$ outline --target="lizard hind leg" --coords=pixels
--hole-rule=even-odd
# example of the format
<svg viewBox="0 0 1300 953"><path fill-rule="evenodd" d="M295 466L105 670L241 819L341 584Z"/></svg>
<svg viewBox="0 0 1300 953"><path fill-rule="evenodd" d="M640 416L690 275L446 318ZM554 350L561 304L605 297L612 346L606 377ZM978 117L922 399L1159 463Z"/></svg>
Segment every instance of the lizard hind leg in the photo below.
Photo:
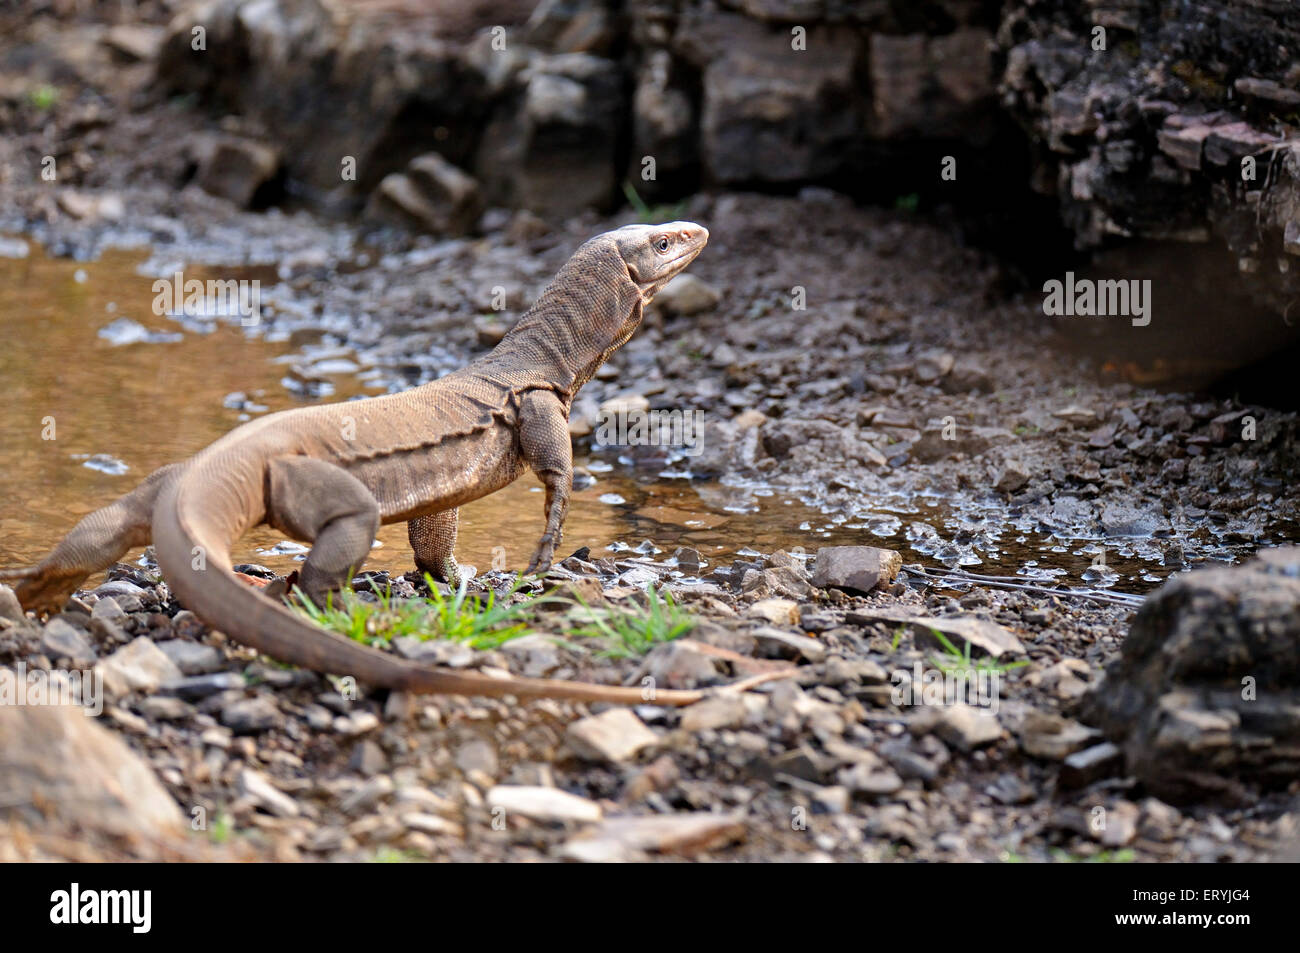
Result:
<svg viewBox="0 0 1300 953"><path fill-rule="evenodd" d="M456 587L461 583L461 570L454 556L458 525L458 507L441 511L408 521L408 538L414 554L417 571L429 574L435 579Z"/></svg>
<svg viewBox="0 0 1300 953"><path fill-rule="evenodd" d="M25 609L50 610L61 608L67 599L88 576L115 564L129 549L150 543L154 502L168 478L178 472L180 464L171 464L158 469L133 490L107 506L92 512L80 520L40 563L29 569L0 570L0 582L13 582L18 600Z"/></svg>
<svg viewBox="0 0 1300 953"><path fill-rule="evenodd" d="M379 505L365 485L341 468L326 461L300 456L274 458L268 465L267 523L294 538L312 543L312 547L299 573L299 587L315 603L322 606L328 593L341 588L360 567L368 555L380 523Z"/></svg>

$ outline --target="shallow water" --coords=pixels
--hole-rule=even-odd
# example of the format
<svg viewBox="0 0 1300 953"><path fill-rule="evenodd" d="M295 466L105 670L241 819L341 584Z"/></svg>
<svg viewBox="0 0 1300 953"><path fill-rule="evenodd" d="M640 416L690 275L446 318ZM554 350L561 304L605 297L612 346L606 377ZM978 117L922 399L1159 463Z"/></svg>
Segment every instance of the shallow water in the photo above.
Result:
<svg viewBox="0 0 1300 953"><path fill-rule="evenodd" d="M0 566L34 563L79 518L129 490L153 469L188 456L253 415L311 403L285 386L295 348L286 340L269 340L262 327L242 328L236 318L197 321L154 314L153 279L139 273L144 251L109 251L93 263L50 258L34 244L27 259L0 259L0 368L5 394L0 423L4 488L0 498ZM587 545L597 556L645 548L646 539L665 557L680 545L698 549L710 566L777 549L811 552L824 545L869 544L899 549L906 561L1136 592L1147 590L1172 572L1142 540L1107 541L1106 573L1093 570L1097 541L1060 539L1005 520L1002 513L952 512L941 496L877 501L855 513L830 515L760 485L728 486L663 476L621 464L616 453L577 458L580 476L566 526L563 554ZM541 486L531 474L505 490L462 508L459 555L463 563L519 569L525 565L543 525ZM306 548L261 527L240 543L234 557L287 571ZM404 525L384 526L367 567L404 571L411 566ZM361 384L343 356L329 382L333 400L377 391ZM269 270L186 268L185 277L275 279Z"/></svg>

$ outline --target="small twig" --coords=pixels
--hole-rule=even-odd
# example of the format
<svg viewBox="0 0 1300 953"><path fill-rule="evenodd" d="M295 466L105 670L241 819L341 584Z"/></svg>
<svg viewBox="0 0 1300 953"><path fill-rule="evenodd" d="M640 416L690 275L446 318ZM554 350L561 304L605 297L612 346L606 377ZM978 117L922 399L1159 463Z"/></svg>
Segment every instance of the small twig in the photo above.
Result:
<svg viewBox="0 0 1300 953"><path fill-rule="evenodd" d="M904 566L903 570L931 581L940 582L966 582L993 588L1000 588L1052 595L1060 597L1084 599L1132 608L1140 606L1146 597L1133 594L1080 589L1057 588L1010 581L1013 577L984 576L959 570L944 570L942 575L938 575L938 571L919 566Z"/></svg>
<svg viewBox="0 0 1300 953"><path fill-rule="evenodd" d="M721 687L718 693L735 694L740 694L769 681L783 679L797 675L800 670L797 666L778 671L761 673Z"/></svg>

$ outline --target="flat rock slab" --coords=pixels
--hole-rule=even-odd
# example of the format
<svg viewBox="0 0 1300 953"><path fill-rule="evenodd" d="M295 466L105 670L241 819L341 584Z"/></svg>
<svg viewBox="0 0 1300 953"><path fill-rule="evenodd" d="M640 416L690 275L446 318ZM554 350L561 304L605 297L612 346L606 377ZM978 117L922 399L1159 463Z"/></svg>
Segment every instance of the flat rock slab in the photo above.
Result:
<svg viewBox="0 0 1300 953"><path fill-rule="evenodd" d="M931 647L943 651L947 651L933 630L940 632L959 650L963 649L963 643L971 643L973 656L981 654L997 659L1004 655L1025 655L1025 648L1016 635L1004 627L991 621L972 618L940 618L921 616L890 610L854 610L845 615L848 624L863 625L882 622L902 624L910 629L917 647Z"/></svg>
<svg viewBox="0 0 1300 953"><path fill-rule="evenodd" d="M554 788L539 786L511 785L497 785L487 792L487 801L490 807L504 810L508 815L515 814L535 821L593 823L600 821L604 815L600 805L588 799Z"/></svg>
<svg viewBox="0 0 1300 953"><path fill-rule="evenodd" d="M749 708L744 697L740 695L724 695L702 701L685 709L680 724L682 730L692 732L736 727L744 721L748 714Z"/></svg>
<svg viewBox="0 0 1300 953"><path fill-rule="evenodd" d="M561 850L561 855L567 859L590 862L608 862L634 860L642 853L653 853L691 856L743 840L746 835L746 823L742 814L696 814L609 818L588 837L576 838L566 843Z"/></svg>

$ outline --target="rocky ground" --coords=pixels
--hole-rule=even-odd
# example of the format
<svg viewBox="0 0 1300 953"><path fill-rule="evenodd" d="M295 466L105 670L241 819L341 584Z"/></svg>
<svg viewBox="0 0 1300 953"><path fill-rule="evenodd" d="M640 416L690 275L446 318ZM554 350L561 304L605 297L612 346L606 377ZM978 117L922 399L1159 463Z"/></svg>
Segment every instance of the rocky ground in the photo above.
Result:
<svg viewBox="0 0 1300 953"><path fill-rule="evenodd" d="M552 640L570 627L563 611L541 611L533 635L490 651L398 640L391 649L443 664L668 687L710 686L790 666L791 676L682 710L386 695L278 666L231 643L183 610L145 569L125 565L42 624L0 592L0 664L35 670L99 667L110 700L100 721L0 706L11 803L0 857L249 856L300 859L1108 860L1262 860L1291 849L1296 833L1293 715L1294 561L1178 578L1136 616L1127 602L925 581L876 550L806 555L791 545L711 566L690 551L627 550L573 555L547 579L601 605L631 605L651 580L668 587L699 621L687 636L642 658L611 662L584 640ZM1026 540L1052 539L1090 570L1078 582L1133 591L1205 562L1238 562L1257 549L1297 539L1294 413L1119 383L1055 345L1058 328L1034 298L1007 297L998 265L915 215L862 208L837 193L811 188L791 198L708 191L659 214L704 222L714 238L691 272L700 282L668 293L640 333L583 393L572 427L584 448L603 402L704 413L705 453L688 459L654 448L626 448L623 466L715 477L741 494L757 488L802 496L876 546L902 548L937 568L1028 562ZM487 209L468 238L433 241L283 211L249 212L192 184L179 189L191 136L211 129L181 103L130 103L139 82L97 41L74 65L96 92L48 109L6 73L0 225L76 258L125 242L153 249L147 272L163 275L182 262L270 266L279 282L263 290L265 333L287 338L302 354L291 380L306 396L341 359L393 388L425 382L490 346L579 242L633 213L548 223L529 212ZM931 630L970 642L998 675L998 710L899 702L914 672L945 667ZM56 744L98 753L107 782L93 810L48 755ZM76 178L43 184L26 175L51 145ZM1253 677L1267 711L1214 696L1237 688ZM943 504L930 522L887 515L921 499ZM477 584L509 587L499 572Z"/></svg>

